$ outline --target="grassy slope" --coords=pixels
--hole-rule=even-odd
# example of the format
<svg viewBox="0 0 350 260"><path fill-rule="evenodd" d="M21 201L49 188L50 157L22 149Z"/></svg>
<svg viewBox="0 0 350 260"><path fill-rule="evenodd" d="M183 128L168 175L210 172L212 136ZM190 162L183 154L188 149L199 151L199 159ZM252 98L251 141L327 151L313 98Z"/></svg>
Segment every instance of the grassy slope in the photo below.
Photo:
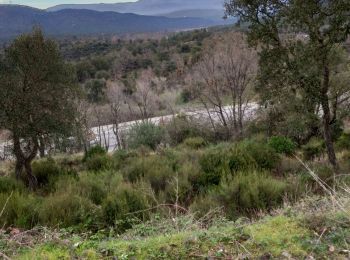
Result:
<svg viewBox="0 0 350 260"><path fill-rule="evenodd" d="M65 244L53 242L38 245L32 250L25 249L14 259L67 259L74 257L81 259L96 259L117 257L117 259L203 259L207 258L211 259L254 258L266 257L281 258L288 258L292 257L300 259L310 256L317 258L345 259L350 256L348 245L350 238L350 225L348 215L341 214L300 216L285 213L271 217L266 217L256 223L241 225L237 223L223 223L207 230L199 229L193 231L177 232L166 235L160 234L143 238L133 238L126 240L116 238L106 239L91 239L82 241L77 237L73 237Z"/></svg>

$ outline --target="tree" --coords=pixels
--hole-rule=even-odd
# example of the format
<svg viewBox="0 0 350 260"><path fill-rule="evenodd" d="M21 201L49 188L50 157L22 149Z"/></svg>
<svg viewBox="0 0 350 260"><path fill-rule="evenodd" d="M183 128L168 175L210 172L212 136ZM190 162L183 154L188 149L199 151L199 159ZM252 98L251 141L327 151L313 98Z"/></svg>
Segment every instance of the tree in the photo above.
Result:
<svg viewBox="0 0 350 260"><path fill-rule="evenodd" d="M34 29L32 33L23 35L17 38L5 52L4 58L1 60L0 73L1 90L0 93L0 128L10 130L13 144L13 151L16 158L16 175L19 179L24 169L29 186L34 189L37 185L37 181L35 177L32 173L31 163L37 155L39 147L39 139L44 136L51 135L69 135L75 118L75 112L74 101L76 92L74 70L67 64L63 60L60 55L58 47L54 41L45 39L40 29Z"/></svg>
<svg viewBox="0 0 350 260"><path fill-rule="evenodd" d="M234 135L241 136L243 131L243 122L247 106L250 99L249 87L256 76L256 56L254 51L248 48L243 35L239 33L232 33L221 36L213 41L214 47L210 43L199 63L195 67L191 77L194 82L192 83L194 93L206 109L213 128L216 129L216 125L220 125L224 129L224 133L226 138L230 137Z"/></svg>
<svg viewBox="0 0 350 260"><path fill-rule="evenodd" d="M248 40L252 45L259 46L260 50L259 88L263 98L268 101L273 96L281 97L277 102L288 102L282 95L287 90L292 91L297 96L302 96L304 101L314 108L320 106L322 110L322 126L324 139L326 144L329 162L337 169L337 162L332 137L332 126L337 115L332 115L331 106L332 102L331 89L331 78L335 63L334 54L337 48L341 48L350 33L350 1L346 0L250 0L227 0L225 4L227 15L239 16L241 22L247 23L249 27Z"/></svg>
<svg viewBox="0 0 350 260"><path fill-rule="evenodd" d="M94 79L89 81L85 84L85 88L87 93L87 98L89 102L94 103L100 103L104 101L105 101L105 95L106 85L106 81L103 79Z"/></svg>
<svg viewBox="0 0 350 260"><path fill-rule="evenodd" d="M122 137L121 139L119 125L125 120L124 109L123 109L125 105L126 101L125 93L123 92L122 87L117 84L118 83L112 83L108 89L108 97L110 108L111 114L111 118L113 125L113 130L116 140L116 148L119 149L123 148Z"/></svg>

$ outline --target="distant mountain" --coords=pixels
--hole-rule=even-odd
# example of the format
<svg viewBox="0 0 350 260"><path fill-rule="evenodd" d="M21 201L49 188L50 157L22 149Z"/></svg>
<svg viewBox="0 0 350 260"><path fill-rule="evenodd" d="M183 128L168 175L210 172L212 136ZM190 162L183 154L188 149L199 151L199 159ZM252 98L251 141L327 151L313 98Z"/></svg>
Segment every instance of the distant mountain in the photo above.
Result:
<svg viewBox="0 0 350 260"><path fill-rule="evenodd" d="M155 15L171 13L184 10L196 10L200 9L209 10L215 10L223 12L223 4L224 0L140 0L136 2L132 2L109 4L76 4L71 5L67 4L59 5L52 7L46 10L52 11L56 11L66 9L86 9L98 11L111 11L123 13L132 13L144 15Z"/></svg>
<svg viewBox="0 0 350 260"><path fill-rule="evenodd" d="M177 18L194 17L198 18L215 19L223 19L224 15L224 11L223 10L215 9L186 9L184 10L180 10L168 13L160 14L158 15L173 18Z"/></svg>
<svg viewBox="0 0 350 260"><path fill-rule="evenodd" d="M0 38L3 39L13 37L21 33L28 32L36 25L40 25L47 34L56 36L104 34L116 34L172 31L212 26L218 24L211 19L193 18L173 18L150 16L145 16L128 13L124 14L113 12L100 12L89 10L77 10L70 9L52 12L32 8L23 6L11 5L0 5Z"/></svg>

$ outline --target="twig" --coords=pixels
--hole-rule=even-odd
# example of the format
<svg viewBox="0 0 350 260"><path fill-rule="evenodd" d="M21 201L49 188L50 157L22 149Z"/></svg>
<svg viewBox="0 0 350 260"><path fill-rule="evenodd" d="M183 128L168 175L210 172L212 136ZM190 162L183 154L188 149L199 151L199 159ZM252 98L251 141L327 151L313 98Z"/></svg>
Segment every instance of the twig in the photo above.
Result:
<svg viewBox="0 0 350 260"><path fill-rule="evenodd" d="M0 218L1 218L4 212L9 201L13 194L13 191L12 191L8 198L7 198L5 203L0 213Z"/></svg>
<svg viewBox="0 0 350 260"><path fill-rule="evenodd" d="M322 232L317 241L317 244L319 244L324 234L327 230L327 228L324 228Z"/></svg>

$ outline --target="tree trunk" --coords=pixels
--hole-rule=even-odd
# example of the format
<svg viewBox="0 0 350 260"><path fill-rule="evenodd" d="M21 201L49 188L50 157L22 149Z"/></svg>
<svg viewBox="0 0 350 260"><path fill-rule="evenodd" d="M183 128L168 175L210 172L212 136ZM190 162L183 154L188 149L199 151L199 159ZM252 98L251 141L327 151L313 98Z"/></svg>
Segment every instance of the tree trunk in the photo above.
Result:
<svg viewBox="0 0 350 260"><path fill-rule="evenodd" d="M337 170L338 166L332 138L331 125L331 113L329 103L328 93L330 77L330 74L328 66L324 66L324 79L321 100L321 104L323 111L323 128L324 140L326 145L327 153L329 161L335 170Z"/></svg>
<svg viewBox="0 0 350 260"><path fill-rule="evenodd" d="M33 148L30 154L26 157L22 150L19 136L15 133L13 133L13 148L14 154L16 158L16 166L15 170L17 179L21 177L23 169L24 167L29 187L34 190L37 186L37 180L35 176L34 176L32 172L31 163L35 158L37 154L39 146L38 141L34 136L32 140L34 144Z"/></svg>
<svg viewBox="0 0 350 260"><path fill-rule="evenodd" d="M39 147L40 157L43 158L45 157L45 144L44 139L43 137L39 137Z"/></svg>
<svg viewBox="0 0 350 260"><path fill-rule="evenodd" d="M32 160L28 159L25 163L24 165L26 173L28 180L28 184L31 189L34 190L36 189L38 185L37 178L33 175L32 170L31 164Z"/></svg>

